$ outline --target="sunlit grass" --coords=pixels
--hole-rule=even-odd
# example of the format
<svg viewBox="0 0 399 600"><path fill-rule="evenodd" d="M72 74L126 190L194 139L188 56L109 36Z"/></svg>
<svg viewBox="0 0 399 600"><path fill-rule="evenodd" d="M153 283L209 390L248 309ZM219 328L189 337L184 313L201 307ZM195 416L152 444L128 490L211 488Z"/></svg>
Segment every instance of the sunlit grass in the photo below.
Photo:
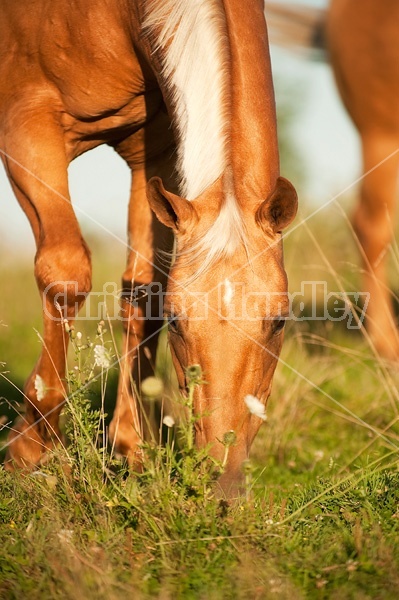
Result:
<svg viewBox="0 0 399 600"><path fill-rule="evenodd" d="M204 598L397 598L399 594L399 485L398 462L399 434L398 370L377 357L362 331L348 331L343 324L302 322L288 323L285 342L267 411L267 418L253 446L250 462L245 465L246 490L241 500L229 505L218 500L214 479L222 467L191 447L192 431L183 424L162 429L166 443L160 446L158 434L144 447L145 465L144 473L132 475L105 444L107 431L102 412L111 412L116 390L117 369L93 368L94 354L88 349L78 357L76 337L70 352L70 393L65 416L69 442L35 475L0 473L0 597L9 598ZM302 280L327 280L329 291L357 290L361 273L355 261L356 246L346 219L337 210L330 224L317 218L287 237L286 259L291 291L299 291ZM39 352L40 306L30 267L0 273L9 283L0 299L0 345L3 376L0 381L1 395L11 402L22 398L9 382L21 388ZM98 322L75 325L85 341L87 334L94 345L104 343L116 359L120 349L120 333L106 323L99 339ZM165 399L181 415L183 399L179 400L164 337L158 357L157 374L165 380ZM95 255L96 289L122 269L112 261L108 249ZM397 251L394 247L391 267L395 270Z"/></svg>

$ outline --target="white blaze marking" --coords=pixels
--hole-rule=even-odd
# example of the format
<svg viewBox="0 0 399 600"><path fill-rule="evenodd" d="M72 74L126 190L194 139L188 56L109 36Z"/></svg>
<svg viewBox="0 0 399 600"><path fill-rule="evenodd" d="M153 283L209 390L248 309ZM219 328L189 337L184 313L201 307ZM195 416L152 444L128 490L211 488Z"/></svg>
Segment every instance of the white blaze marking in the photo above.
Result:
<svg viewBox="0 0 399 600"><path fill-rule="evenodd" d="M234 288L231 282L226 278L224 282L224 288L223 301L225 306L228 307L230 304L233 298L234 294Z"/></svg>

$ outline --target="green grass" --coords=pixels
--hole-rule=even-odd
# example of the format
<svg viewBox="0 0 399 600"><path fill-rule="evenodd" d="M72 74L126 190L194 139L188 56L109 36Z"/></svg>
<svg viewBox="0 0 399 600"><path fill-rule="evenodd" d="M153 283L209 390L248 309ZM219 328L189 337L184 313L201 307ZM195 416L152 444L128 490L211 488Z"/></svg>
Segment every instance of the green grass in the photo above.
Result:
<svg viewBox="0 0 399 600"><path fill-rule="evenodd" d="M133 476L101 446L102 418L97 408L115 396L116 372L110 370L105 393L97 383L91 393L83 388L73 367L75 354L71 351L71 390L75 392L74 401L68 404L65 417L70 444L34 475L9 474L0 469L0 597L6 599L101 598L190 598L367 599L396 599L399 595L399 481L398 460L399 432L398 371L375 357L362 333L348 333L342 325L306 322L289 324L281 360L276 373L266 421L256 439L246 471L246 494L236 503L221 502L214 493L214 478L221 467L190 447L190 430L183 424L169 431L169 442L162 446L154 442L145 446L145 471ZM298 290L302 279L327 279L330 290L357 289L360 280L351 235L344 219L338 216L329 223L317 218L287 238L286 253L291 290ZM20 268L13 280L8 272L0 274L11 282L0 299L0 317L7 326L0 329L0 360L8 361L1 371L19 388L32 367L40 346L32 326L40 330L39 306L30 269ZM21 396L2 378L0 395L13 402ZM109 259L97 281L105 280L118 270ZM181 410L182 401L168 389L169 400ZM166 376L168 368L163 351L158 371ZM107 249L95 257L100 265L109 254ZM339 242L323 244L323 250L317 245L330 238ZM98 412L88 409L93 396ZM96 325L87 331L94 341ZM90 368L91 357L81 371Z"/></svg>

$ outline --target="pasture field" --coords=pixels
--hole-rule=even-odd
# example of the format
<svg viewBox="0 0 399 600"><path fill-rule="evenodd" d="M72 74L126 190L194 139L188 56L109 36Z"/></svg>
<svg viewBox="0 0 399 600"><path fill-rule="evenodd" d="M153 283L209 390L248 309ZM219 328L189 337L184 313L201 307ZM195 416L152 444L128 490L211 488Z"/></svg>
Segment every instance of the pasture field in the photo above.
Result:
<svg viewBox="0 0 399 600"><path fill-rule="evenodd" d="M117 369L94 369L91 348L79 350L76 337L69 358L71 399L66 403L64 419L67 442L38 472L25 476L0 470L0 599L110 599L129 598L270 599L394 599L399 597L399 398L397 369L375 357L369 342L361 331L347 329L345 322L307 320L287 323L286 339L267 411L268 417L257 438L245 469L245 492L239 501L228 504L214 496L214 480L222 466L212 462L207 453L192 449L192 415L189 404L177 395L164 341L158 360L158 375L165 380L165 413L175 404L181 414L183 403L191 421L163 428L164 446L156 440L145 445L145 472L129 475L124 464L110 455L103 442L104 423L103 409L109 414L116 389ZM3 444L15 403L21 399L20 389L39 351L40 309L31 268L24 265L1 266L2 292L0 299L0 343ZM360 284L355 242L341 209L335 203L287 236L285 250L291 292L299 292L303 281L325 281L329 292L356 291ZM123 259L95 243L95 287L120 275ZM105 324L106 333L96 334L97 322L75 326L97 344L104 344L112 356L116 355L109 324ZM397 276L398 253L394 249L392 267ZM92 386L86 387L86 378L93 378ZM307 287L304 292L307 305L310 301Z"/></svg>

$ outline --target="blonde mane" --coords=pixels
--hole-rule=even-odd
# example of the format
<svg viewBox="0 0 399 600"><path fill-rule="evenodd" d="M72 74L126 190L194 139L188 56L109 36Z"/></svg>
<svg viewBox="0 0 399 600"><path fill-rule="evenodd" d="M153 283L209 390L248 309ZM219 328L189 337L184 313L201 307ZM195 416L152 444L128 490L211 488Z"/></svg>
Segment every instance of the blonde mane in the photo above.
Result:
<svg viewBox="0 0 399 600"><path fill-rule="evenodd" d="M162 49L162 65L165 82L170 88L174 112L173 117L178 134L178 156L177 167L180 178L180 193L189 200L197 198L213 183L224 174L225 188L224 202L216 221L201 241L197 242L192 249L191 258L204 254L202 271L224 256L231 256L246 237L241 212L235 197L232 177L230 173L231 87L230 64L230 47L224 8L222 0L150 0L147 5L144 26L152 42L154 52Z"/></svg>

